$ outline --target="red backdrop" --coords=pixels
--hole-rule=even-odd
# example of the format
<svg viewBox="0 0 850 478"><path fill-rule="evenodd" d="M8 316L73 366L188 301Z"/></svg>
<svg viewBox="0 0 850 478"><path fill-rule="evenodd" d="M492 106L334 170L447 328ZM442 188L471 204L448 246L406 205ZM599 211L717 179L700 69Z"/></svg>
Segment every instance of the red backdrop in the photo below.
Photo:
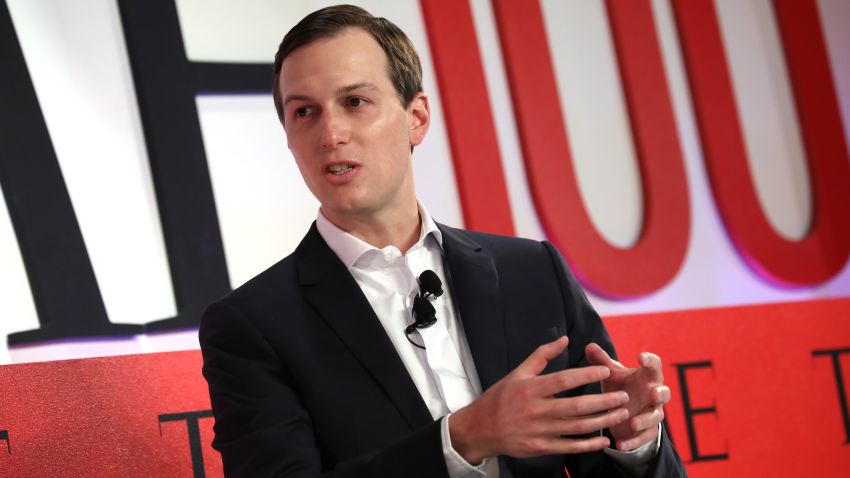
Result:
<svg viewBox="0 0 850 478"><path fill-rule="evenodd" d="M840 380L846 385L850 368L850 299L835 300L700 310L607 318L606 322L625 365L635 365L638 351L651 350L665 358L665 378L674 393L666 412L671 434L692 477L741 476L835 476L837 470L850 470L850 447L839 387ZM61 476L222 476L220 458L211 447L213 421L198 351L191 351L0 366L0 476L30 477Z"/></svg>

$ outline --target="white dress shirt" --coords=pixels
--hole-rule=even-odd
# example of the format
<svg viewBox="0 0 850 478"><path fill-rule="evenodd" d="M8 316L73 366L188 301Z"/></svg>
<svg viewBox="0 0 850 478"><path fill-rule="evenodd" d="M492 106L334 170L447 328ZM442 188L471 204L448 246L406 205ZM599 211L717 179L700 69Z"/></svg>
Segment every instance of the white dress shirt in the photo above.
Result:
<svg viewBox="0 0 850 478"><path fill-rule="evenodd" d="M442 234L425 208L419 203L421 223L419 240L405 253L392 245L379 249L340 229L328 220L320 210L317 219L317 228L323 239L349 270L375 312L434 419L446 417L441 424L443 449L449 474L452 478L499 477L498 462L495 457L488 458L480 465L474 466L465 461L452 447L448 427L449 415L472 402L482 391L477 372L448 287L442 259ZM420 348L411 344L404 329L413 322L412 310L413 300L419 291L418 276L425 270L433 270L443 283L443 295L430 300L436 311L437 322L428 328L417 329L408 337L414 342L425 347ZM654 455L657 446L650 448L645 447L628 453L608 450L620 463L630 468L647 463Z"/></svg>

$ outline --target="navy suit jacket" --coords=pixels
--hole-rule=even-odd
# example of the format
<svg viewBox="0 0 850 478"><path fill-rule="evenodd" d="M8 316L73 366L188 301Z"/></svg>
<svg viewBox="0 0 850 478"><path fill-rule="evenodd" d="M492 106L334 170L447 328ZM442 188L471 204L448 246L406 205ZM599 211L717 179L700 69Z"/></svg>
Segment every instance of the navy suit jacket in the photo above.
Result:
<svg viewBox="0 0 850 478"><path fill-rule="evenodd" d="M370 305L348 270L322 239L314 224L295 252L212 305L205 312L201 322L200 339L215 421L213 446L221 453L226 476L347 477L448 477L441 447L440 422L434 420ZM556 250L549 243L463 231L441 225L447 279L483 389L490 387L520 363L538 346L565 334L570 337L569 349L548 365L546 372L585 365L584 346L593 340L614 355L610 337ZM565 465L573 476L626 476L601 452L571 456L549 456L530 459L499 458L503 477L564 477ZM681 462L666 436L652 469L652 476L685 476ZM598 385L566 392L571 395L598 392Z"/></svg>

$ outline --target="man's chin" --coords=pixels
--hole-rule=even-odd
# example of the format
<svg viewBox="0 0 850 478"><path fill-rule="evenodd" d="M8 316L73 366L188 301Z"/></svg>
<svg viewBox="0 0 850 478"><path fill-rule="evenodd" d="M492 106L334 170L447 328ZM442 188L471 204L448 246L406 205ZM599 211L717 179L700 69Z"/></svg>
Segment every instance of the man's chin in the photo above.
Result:
<svg viewBox="0 0 850 478"><path fill-rule="evenodd" d="M332 219L337 218L344 219L348 218L353 219L359 219L366 218L373 214L375 208L371 208L359 201L346 201L344 202L337 202L323 203L321 207L322 211L328 219Z"/></svg>

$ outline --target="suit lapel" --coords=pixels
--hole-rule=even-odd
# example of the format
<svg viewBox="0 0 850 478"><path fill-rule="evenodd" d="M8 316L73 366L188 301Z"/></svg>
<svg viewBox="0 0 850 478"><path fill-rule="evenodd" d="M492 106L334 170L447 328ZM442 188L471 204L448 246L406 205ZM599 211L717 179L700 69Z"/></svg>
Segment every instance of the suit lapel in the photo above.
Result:
<svg viewBox="0 0 850 478"><path fill-rule="evenodd" d="M296 251L298 279L305 298L336 333L340 339L390 398L412 429L418 429L434 421L432 417L379 320L356 282L344 265L322 239L314 224Z"/></svg>
<svg viewBox="0 0 850 478"><path fill-rule="evenodd" d="M442 233L447 275L453 296L483 389L487 389L507 373L508 369L504 317L499 286L499 277L492 257L462 231L438 225Z"/></svg>

